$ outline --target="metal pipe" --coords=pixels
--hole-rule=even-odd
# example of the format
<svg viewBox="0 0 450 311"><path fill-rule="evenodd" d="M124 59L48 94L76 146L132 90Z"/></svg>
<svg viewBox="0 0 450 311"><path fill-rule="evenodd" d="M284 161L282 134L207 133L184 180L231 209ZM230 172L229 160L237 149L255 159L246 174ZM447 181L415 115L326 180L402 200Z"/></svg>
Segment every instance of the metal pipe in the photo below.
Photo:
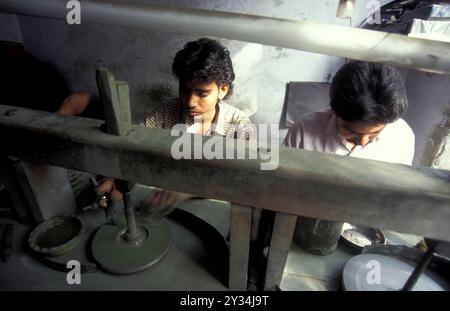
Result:
<svg viewBox="0 0 450 311"><path fill-rule="evenodd" d="M135 246L140 246L145 239L146 238L142 228L137 225L136 219L130 193L133 187L134 187L134 183L119 179L115 179L114 181L118 190L122 193L123 197L123 202L125 213L127 226L127 230L122 237L126 243Z"/></svg>
<svg viewBox="0 0 450 311"><path fill-rule="evenodd" d="M415 285L422 274L426 269L431 260L432 260L434 253L433 249L429 248L423 256L419 263L418 264L415 268L402 289L404 291L411 291Z"/></svg>
<svg viewBox="0 0 450 311"><path fill-rule="evenodd" d="M209 35L218 37L257 43L365 61L380 62L431 72L450 73L450 43L435 41L376 31L305 21L299 21L243 14L195 9L166 7L151 5L138 5L115 0L105 0L99 1L87 0L81 2L81 23L95 23L144 29L153 31L172 32L202 35ZM36 0L32 1L0 0L0 11L17 14L66 20L66 16L69 11L66 7L67 1L63 0Z"/></svg>
<svg viewBox="0 0 450 311"><path fill-rule="evenodd" d="M134 211L134 207L132 206L130 193L129 191L124 193L123 192L123 197L125 209L126 218L127 226L127 233L126 237L129 242L135 242L139 240L140 233L137 226Z"/></svg>

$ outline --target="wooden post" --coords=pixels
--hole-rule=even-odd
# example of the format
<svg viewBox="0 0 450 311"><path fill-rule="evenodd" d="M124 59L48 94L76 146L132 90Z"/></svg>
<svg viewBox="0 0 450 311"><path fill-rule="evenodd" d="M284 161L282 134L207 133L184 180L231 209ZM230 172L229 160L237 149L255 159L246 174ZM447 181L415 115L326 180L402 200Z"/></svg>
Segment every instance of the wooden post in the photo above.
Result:
<svg viewBox="0 0 450 311"><path fill-rule="evenodd" d="M251 231L252 209L251 207L234 204L231 204L230 236L230 258L229 281L229 289L234 290L247 290L248 265L249 261L250 241Z"/></svg>
<svg viewBox="0 0 450 311"><path fill-rule="evenodd" d="M284 269L291 244L294 232L297 216L288 214L276 213L273 229L272 236L270 241L268 257L264 285L264 290L271 290L280 285L282 278Z"/></svg>

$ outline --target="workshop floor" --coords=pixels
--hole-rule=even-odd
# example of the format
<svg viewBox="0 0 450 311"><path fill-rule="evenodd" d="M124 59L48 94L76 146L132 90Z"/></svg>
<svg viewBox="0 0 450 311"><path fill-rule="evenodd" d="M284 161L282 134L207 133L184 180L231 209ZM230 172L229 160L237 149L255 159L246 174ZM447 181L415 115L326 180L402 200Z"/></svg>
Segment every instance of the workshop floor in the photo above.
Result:
<svg viewBox="0 0 450 311"><path fill-rule="evenodd" d="M66 274L49 268L34 259L22 246L31 230L27 227L14 222L14 240L12 258L6 263L0 263L0 290L227 290L226 286L220 282L204 268L206 251L195 235L176 223L171 222L171 227L174 234L174 242L169 252L162 261L145 271L136 274L121 276L109 274L99 270L95 273L82 274L81 285L68 285L66 281ZM281 288L285 290L338 290L338 272L345 263L347 257L343 254L331 257L317 265L317 261L306 254L294 245L289 256ZM225 237L228 231L229 215L229 207L223 202L196 201L184 207L201 218L208 219ZM208 203L208 210L201 207ZM0 219L0 222L10 222L5 219Z"/></svg>
<svg viewBox="0 0 450 311"><path fill-rule="evenodd" d="M0 262L0 290L183 290L228 290L222 279L219 281L219 273L210 258L202 238L182 224L175 221L169 220L173 238L173 242L169 251L160 262L144 271L129 275L114 275L98 270L94 273L81 274L81 285L68 285L66 279L66 273L51 269L36 260L24 246L30 231L29 227L14 222L13 251L10 259L7 263ZM219 232L226 233L229 229L229 204L223 202L199 200L190 202L187 208L195 210L205 210L204 206L208 205L208 210L213 217L209 217L210 222L214 225ZM84 217L88 229L87 233L93 233L94 229L105 221L103 210L89 211L89 216ZM88 260L86 254L80 256L79 251L70 253L83 264L83 261ZM0 219L0 223L11 223L11 219ZM85 239L84 244L89 248L89 239Z"/></svg>
<svg viewBox="0 0 450 311"><path fill-rule="evenodd" d="M20 246L22 240L27 237L28 228L15 223L14 228L14 247L12 256L8 263L0 263L0 290L7 290L183 290L226 290L225 285L218 280L205 265L207 254L202 244L196 236L178 224L171 221L171 228L174 235L173 243L169 251L161 261L143 272L129 275L114 275L98 270L94 273L81 274L81 285L68 285L66 281L66 273L57 271L49 268L37 261Z"/></svg>
<svg viewBox="0 0 450 311"><path fill-rule="evenodd" d="M282 290L293 291L333 291L340 290L340 285L341 273L345 264L353 255L350 254L338 248L333 254L326 256L318 256L307 253L293 243L287 260L282 281L280 287Z"/></svg>
<svg viewBox="0 0 450 311"><path fill-rule="evenodd" d="M94 273L82 274L81 285L68 285L66 281L66 273L57 271L49 268L37 261L24 249L23 245L27 238L30 228L14 222L14 238L12 258L6 263L0 262L0 290L183 290L227 290L227 286L216 277L216 272L212 266L208 264L208 252L201 238L181 224L170 220L170 224L173 234L173 245L162 261L142 272L130 275L112 275L99 270ZM348 251L345 247L339 246L336 252L328 256L317 256L304 252L293 242L286 264L280 289L290 291L317 290L321 291L340 290L341 276L344 265L354 254ZM230 205L225 202L210 200L193 200L183 205L181 209L188 211L213 226L225 238L229 231ZM103 211L99 214L92 214L88 226L95 227L95 223L101 221ZM11 222L6 219L0 219L0 222ZM140 197L144 195L145 191L139 194Z"/></svg>

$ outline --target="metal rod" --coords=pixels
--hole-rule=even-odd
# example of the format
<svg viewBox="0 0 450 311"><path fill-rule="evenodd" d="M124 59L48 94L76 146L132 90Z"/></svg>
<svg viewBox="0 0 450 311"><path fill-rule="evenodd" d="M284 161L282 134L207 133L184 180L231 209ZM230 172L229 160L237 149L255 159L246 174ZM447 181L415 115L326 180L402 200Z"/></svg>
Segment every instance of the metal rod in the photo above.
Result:
<svg viewBox="0 0 450 311"><path fill-rule="evenodd" d="M106 123L106 132L111 135L122 136L129 134L131 127L131 118L129 94L127 83L116 80L113 74L106 69L102 68L96 70L96 76L100 97L104 107ZM118 189L123 194L123 202L127 225L127 231L124 236L126 242L137 245L142 242L142 230L138 229L136 223L134 208L131 201L130 192L133 187L133 184L124 180L116 179L115 182Z"/></svg>
<svg viewBox="0 0 450 311"><path fill-rule="evenodd" d="M257 43L359 60L385 63L432 72L450 73L450 43L409 37L402 35L349 27L306 21L300 21L226 12L148 5L133 4L115 0L104 0L100 1L86 0L81 2L81 23L92 23L121 26L155 31L183 33L201 35L209 35L218 37ZM69 11L66 7L67 1L63 0L36 0L32 1L0 0L0 11L22 15L51 18L65 20Z"/></svg>
<svg viewBox="0 0 450 311"><path fill-rule="evenodd" d="M127 240L133 242L138 240L139 236L139 232L137 228L134 210L134 208L131 201L130 192L125 192L127 193L123 193L123 197L125 209L127 226L128 230L127 231Z"/></svg>
<svg viewBox="0 0 450 311"><path fill-rule="evenodd" d="M125 242L138 246L142 242L143 234L142 230L137 226L134 209L132 202L130 193L133 187L134 187L134 183L129 182L125 180L115 179L114 181L118 190L122 193L123 197L123 202L126 219L127 226L127 230L124 236Z"/></svg>
<svg viewBox="0 0 450 311"><path fill-rule="evenodd" d="M433 249L429 248L428 249L427 251L426 251L418 265L415 268L413 272L406 282L403 288L401 289L404 291L408 291L412 290L421 275L426 269L432 258L434 253Z"/></svg>

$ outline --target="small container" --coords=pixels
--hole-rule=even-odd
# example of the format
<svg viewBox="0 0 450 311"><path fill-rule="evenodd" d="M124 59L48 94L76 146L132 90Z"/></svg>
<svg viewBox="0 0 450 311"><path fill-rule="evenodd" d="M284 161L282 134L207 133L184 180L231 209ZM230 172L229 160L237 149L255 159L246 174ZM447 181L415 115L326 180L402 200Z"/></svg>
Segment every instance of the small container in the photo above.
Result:
<svg viewBox="0 0 450 311"><path fill-rule="evenodd" d="M85 224L83 220L76 216L56 216L38 225L30 234L28 241L30 248L41 255L53 257L54 256L60 256L69 252L80 242L81 238L85 231Z"/></svg>
<svg viewBox="0 0 450 311"><path fill-rule="evenodd" d="M328 255L332 253L336 250L343 226L344 222L335 222L317 219L302 217L298 216L294 234L294 242L304 250L315 255Z"/></svg>
<svg viewBox="0 0 450 311"><path fill-rule="evenodd" d="M374 228L366 227L358 225L353 225L348 223L344 223L343 230L341 236L341 240L347 245L356 251L361 252L364 247L366 246L379 244L380 245L385 244L385 239L384 235L381 230Z"/></svg>

